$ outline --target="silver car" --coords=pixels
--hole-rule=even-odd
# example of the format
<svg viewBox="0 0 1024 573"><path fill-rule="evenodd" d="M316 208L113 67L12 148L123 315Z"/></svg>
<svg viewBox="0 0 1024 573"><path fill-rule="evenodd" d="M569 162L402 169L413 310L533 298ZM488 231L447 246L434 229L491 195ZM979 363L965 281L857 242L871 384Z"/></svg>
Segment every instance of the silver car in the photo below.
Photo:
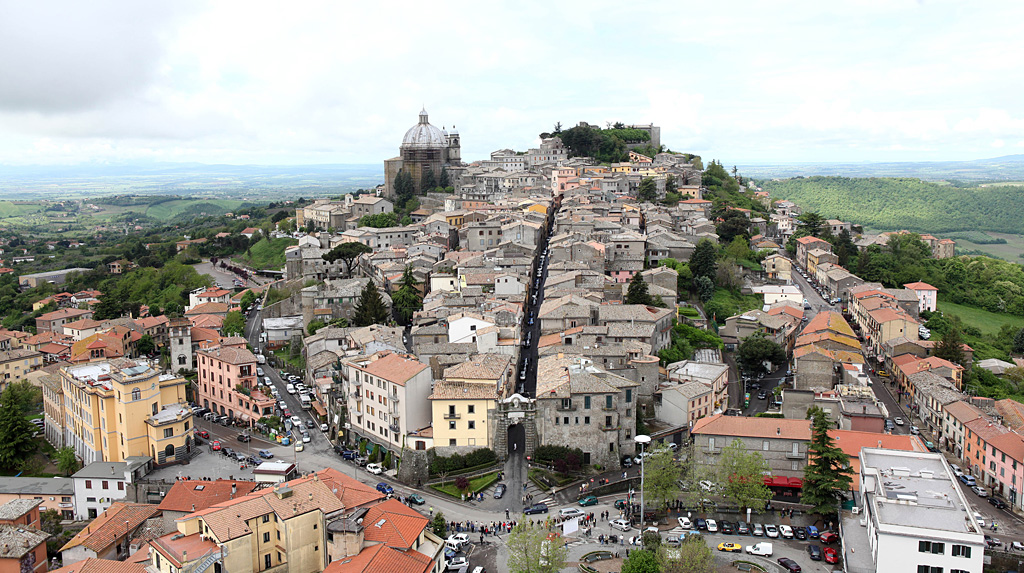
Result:
<svg viewBox="0 0 1024 573"><path fill-rule="evenodd" d="M752 527L752 535L757 536L764 536L764 529L763 525L758 523L754 523Z"/></svg>

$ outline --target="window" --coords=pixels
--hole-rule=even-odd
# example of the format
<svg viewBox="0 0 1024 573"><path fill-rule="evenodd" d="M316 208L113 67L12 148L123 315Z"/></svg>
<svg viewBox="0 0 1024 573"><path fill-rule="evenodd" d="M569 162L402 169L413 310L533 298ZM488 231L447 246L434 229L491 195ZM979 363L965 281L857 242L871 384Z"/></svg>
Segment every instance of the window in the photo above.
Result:
<svg viewBox="0 0 1024 573"><path fill-rule="evenodd" d="M473 430L475 429L475 421L468 421L468 429Z"/></svg>
<svg viewBox="0 0 1024 573"><path fill-rule="evenodd" d="M118 490L120 491L124 491L124 482L118 482Z"/></svg>
<svg viewBox="0 0 1024 573"><path fill-rule="evenodd" d="M563 423L564 425L568 425L569 423L569 419L566 415L566 417L563 417Z"/></svg>
<svg viewBox="0 0 1024 573"><path fill-rule="evenodd" d="M157 414L159 410L158 404L159 403L155 402L151 405L152 412L153 416Z"/></svg>
<svg viewBox="0 0 1024 573"><path fill-rule="evenodd" d="M762 449L764 451L768 451L769 449L769 445L770 445L769 441L765 440L764 442L763 440Z"/></svg>
<svg viewBox="0 0 1024 573"><path fill-rule="evenodd" d="M590 418L589 416L585 416L584 419L584 423L585 425L589 425L590 423Z"/></svg>
<svg viewBox="0 0 1024 573"><path fill-rule="evenodd" d="M456 407L453 405L449 405L448 408L448 415L451 416L455 416L456 412Z"/></svg>
<svg viewBox="0 0 1024 573"><path fill-rule="evenodd" d="M131 393L131 397L132 401L141 399L141 392L139 388L134 388Z"/></svg>
<svg viewBox="0 0 1024 573"><path fill-rule="evenodd" d="M86 489L90 489L92 488L92 484L91 480L87 480L86 479L85 484Z"/></svg>
<svg viewBox="0 0 1024 573"><path fill-rule="evenodd" d="M626 402L631 404L632 400L632 389L628 388L626 390Z"/></svg>
<svg viewBox="0 0 1024 573"><path fill-rule="evenodd" d="M169 438L173 437L173 429L171 428L167 428L165 429L164 430L164 438Z"/></svg>
<svg viewBox="0 0 1024 573"><path fill-rule="evenodd" d="M943 568L939 567L924 565L918 565L917 570L918 573L943 573Z"/></svg>
<svg viewBox="0 0 1024 573"><path fill-rule="evenodd" d="M951 553L953 557L958 557L971 558L971 552L972 548L969 546L954 544L952 544L951 549Z"/></svg>
<svg viewBox="0 0 1024 573"><path fill-rule="evenodd" d="M585 396L584 399L584 409L590 409L591 407L591 396Z"/></svg>
<svg viewBox="0 0 1024 573"><path fill-rule="evenodd" d="M263 542L265 543L269 543L270 541L270 533L268 532L264 532L263 535Z"/></svg>
<svg viewBox="0 0 1024 573"><path fill-rule="evenodd" d="M457 422L453 420L450 421L449 422L449 430L456 430L456 429Z"/></svg>
<svg viewBox="0 0 1024 573"><path fill-rule="evenodd" d="M610 410L613 406L613 399L612 395L606 395L606 402L605 407Z"/></svg>
<svg viewBox="0 0 1024 573"><path fill-rule="evenodd" d="M944 543L939 542L923 541L919 541L919 552L925 553L940 554L944 554Z"/></svg>
<svg viewBox="0 0 1024 573"><path fill-rule="evenodd" d="M269 514L267 514L262 516L262 522L264 523L268 523L270 518Z"/></svg>
<svg viewBox="0 0 1024 573"><path fill-rule="evenodd" d="M475 412L475 406L473 405L469 405L468 404L467 409L468 414L474 414Z"/></svg>
<svg viewBox="0 0 1024 573"><path fill-rule="evenodd" d="M456 446L457 444L457 440L453 438L450 438L449 441L449 446Z"/></svg>
<svg viewBox="0 0 1024 573"><path fill-rule="evenodd" d="M269 553L264 555L264 567L268 569L272 567L272 563L271 554L270 555Z"/></svg>

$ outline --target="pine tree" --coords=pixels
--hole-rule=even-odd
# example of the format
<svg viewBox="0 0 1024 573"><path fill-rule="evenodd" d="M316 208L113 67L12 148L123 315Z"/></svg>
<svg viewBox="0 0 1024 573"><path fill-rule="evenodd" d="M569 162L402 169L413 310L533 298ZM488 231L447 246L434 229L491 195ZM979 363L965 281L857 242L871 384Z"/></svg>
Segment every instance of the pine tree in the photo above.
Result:
<svg viewBox="0 0 1024 573"><path fill-rule="evenodd" d="M438 184L439 187L446 188L451 185L450 178L448 171L446 167L442 167L440 176Z"/></svg>
<svg viewBox="0 0 1024 573"><path fill-rule="evenodd" d="M1014 352L1020 353L1024 353L1024 328L1021 328L1016 334L1013 339L1012 346Z"/></svg>
<svg viewBox="0 0 1024 573"><path fill-rule="evenodd" d="M959 328L951 327L943 336L935 348L934 353L935 356L963 366L964 359L963 346L964 342L962 334Z"/></svg>
<svg viewBox="0 0 1024 573"><path fill-rule="evenodd" d="M637 200L644 202L653 202L657 200L657 188L654 179L650 177L646 177L641 180L637 195Z"/></svg>
<svg viewBox="0 0 1024 573"><path fill-rule="evenodd" d="M31 437L35 428L25 417L19 405L20 401L15 395L13 390L9 387L0 396L1 403L0 407L0 467L10 470L16 469L23 462L25 458L35 450L35 443Z"/></svg>
<svg viewBox="0 0 1024 573"><path fill-rule="evenodd" d="M829 435L830 424L827 414L818 407L812 407L808 412L808 418L812 420L812 431L811 442L808 449L808 462L805 468L801 502L812 506L814 512L820 515L832 514L837 511L838 503L843 500L852 483L849 456L834 444L834 440Z"/></svg>
<svg viewBox="0 0 1024 573"><path fill-rule="evenodd" d="M421 189L423 193L429 190L433 190L437 185L437 179L432 169L428 167L423 173L422 178L421 185Z"/></svg>
<svg viewBox="0 0 1024 573"><path fill-rule="evenodd" d="M404 325L410 323L415 312L422 309L422 298L416 286L420 283L413 276L411 266L407 266L403 275L399 282L400 287L393 297L393 305L398 322Z"/></svg>
<svg viewBox="0 0 1024 573"><path fill-rule="evenodd" d="M652 305L652 299L648 291L648 285L643 279L639 271L634 274L629 284L625 304L633 304Z"/></svg>
<svg viewBox="0 0 1024 573"><path fill-rule="evenodd" d="M717 273L716 252L715 246L709 239L705 238L698 243L689 261L689 267L693 275L694 279L703 276L714 282Z"/></svg>
<svg viewBox="0 0 1024 573"><path fill-rule="evenodd" d="M402 170L397 175L394 182L394 187L396 202L396 206L400 206L404 204L415 195L415 186L411 175L408 171Z"/></svg>
<svg viewBox="0 0 1024 573"><path fill-rule="evenodd" d="M356 306L353 320L353 324L358 327L368 326L374 324L385 324L388 320L388 310L374 282L371 279L364 288L361 293L360 299Z"/></svg>
<svg viewBox="0 0 1024 573"><path fill-rule="evenodd" d="M668 174L666 177L665 186L666 194L671 193L675 193L677 190L677 186L674 174Z"/></svg>

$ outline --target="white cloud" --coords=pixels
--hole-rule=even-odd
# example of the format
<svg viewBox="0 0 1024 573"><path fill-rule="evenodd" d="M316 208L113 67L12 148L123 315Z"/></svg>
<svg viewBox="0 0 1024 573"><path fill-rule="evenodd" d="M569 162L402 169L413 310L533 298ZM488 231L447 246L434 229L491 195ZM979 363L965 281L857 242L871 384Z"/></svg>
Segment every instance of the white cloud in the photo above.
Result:
<svg viewBox="0 0 1024 573"><path fill-rule="evenodd" d="M722 159L726 162L910 159L950 159L985 156L995 141L1015 141L1024 126L1023 77L1016 70L1024 41L1014 29L1024 12L1018 3L978 4L954 1L881 0L856 4L800 2L785 7L747 0L702 11L685 4L645 6L573 1L538 5L309 2L297 5L236 1L159 5L112 2L68 2L6 3L0 25L0 163L66 162L147 158L212 162L295 163L375 163L396 154L399 140L424 104L435 124L460 127L466 159L476 159L500 147L526 148L557 122L652 122L661 126L665 145Z"/></svg>

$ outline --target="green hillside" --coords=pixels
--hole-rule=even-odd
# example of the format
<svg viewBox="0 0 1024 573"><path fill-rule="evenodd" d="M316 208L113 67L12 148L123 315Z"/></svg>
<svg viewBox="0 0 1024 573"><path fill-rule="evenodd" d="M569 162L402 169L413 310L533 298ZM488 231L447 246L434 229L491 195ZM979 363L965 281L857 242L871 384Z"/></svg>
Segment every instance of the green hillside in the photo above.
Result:
<svg viewBox="0 0 1024 573"><path fill-rule="evenodd" d="M959 231L989 231L1020 234L1024 228L1021 223L1021 202L1024 197L1024 186L962 187L932 183L910 178L856 178L817 176L762 182L763 189L770 192L772 199L790 199L806 210L814 210L827 217L856 222L870 228L882 230L905 230L930 233L945 233Z"/></svg>
<svg viewBox="0 0 1024 573"><path fill-rule="evenodd" d="M209 215L220 215L235 210L245 202L239 200L219 199L183 199L163 202L152 205L145 209L145 214L156 219L167 221L175 218L183 214L194 215L204 214Z"/></svg>

